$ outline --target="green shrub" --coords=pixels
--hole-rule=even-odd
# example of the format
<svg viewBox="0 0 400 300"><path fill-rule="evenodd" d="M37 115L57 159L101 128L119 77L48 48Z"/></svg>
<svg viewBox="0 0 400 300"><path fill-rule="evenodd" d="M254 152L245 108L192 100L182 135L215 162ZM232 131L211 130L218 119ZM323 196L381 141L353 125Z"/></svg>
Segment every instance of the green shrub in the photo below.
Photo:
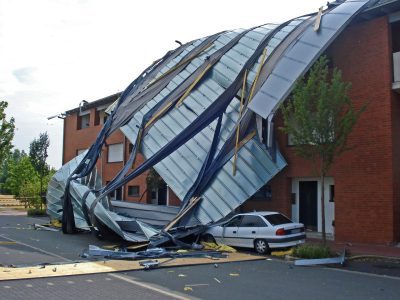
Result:
<svg viewBox="0 0 400 300"><path fill-rule="evenodd" d="M30 208L29 210L28 208L27 215L30 216L45 216L47 215L46 210L47 209L34 208Z"/></svg>
<svg viewBox="0 0 400 300"><path fill-rule="evenodd" d="M322 258L326 258L331 257L331 253L329 247L321 245L309 244L304 244L302 245L294 248L293 251L293 256L301 258L309 259Z"/></svg>

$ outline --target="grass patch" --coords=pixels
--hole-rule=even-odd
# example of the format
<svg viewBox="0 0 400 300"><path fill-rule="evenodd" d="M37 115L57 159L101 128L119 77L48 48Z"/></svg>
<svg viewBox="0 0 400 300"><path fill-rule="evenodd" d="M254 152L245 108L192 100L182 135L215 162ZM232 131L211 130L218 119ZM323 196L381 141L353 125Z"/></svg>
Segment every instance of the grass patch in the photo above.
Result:
<svg viewBox="0 0 400 300"><path fill-rule="evenodd" d="M304 244L293 249L293 256L306 259L307 259L327 258L331 257L331 253L329 247L321 245L309 244Z"/></svg>
<svg viewBox="0 0 400 300"><path fill-rule="evenodd" d="M46 210L47 209L43 209L37 208L39 209L33 208L29 208L27 211L27 215L30 216L45 216L47 215Z"/></svg>

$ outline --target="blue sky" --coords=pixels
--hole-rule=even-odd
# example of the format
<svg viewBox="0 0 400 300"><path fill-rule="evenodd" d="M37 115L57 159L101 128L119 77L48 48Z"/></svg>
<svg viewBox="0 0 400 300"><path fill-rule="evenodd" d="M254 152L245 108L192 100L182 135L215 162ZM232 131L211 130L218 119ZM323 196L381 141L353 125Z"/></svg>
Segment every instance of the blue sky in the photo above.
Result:
<svg viewBox="0 0 400 300"><path fill-rule="evenodd" d="M9 102L8 115L15 117L17 129L14 140L15 147L27 151L30 143L41 132L48 131L50 138L49 164L57 168L61 166L62 144L62 120L56 119L48 121L47 117L60 113L78 106L80 100L92 101L123 90L146 67L169 50L177 47L175 40L185 42L223 30L246 28L265 23L279 23L295 16L317 11L327 1L317 0L212 1L208 0L196 1L172 0L134 1L116 0L110 1L92 0L0 0L0 99Z"/></svg>

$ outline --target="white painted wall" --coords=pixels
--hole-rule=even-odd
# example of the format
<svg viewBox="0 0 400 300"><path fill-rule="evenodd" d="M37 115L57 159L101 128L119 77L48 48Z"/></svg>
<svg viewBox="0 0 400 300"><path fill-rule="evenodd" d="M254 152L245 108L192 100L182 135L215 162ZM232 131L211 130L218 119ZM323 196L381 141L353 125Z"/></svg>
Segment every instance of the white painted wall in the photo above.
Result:
<svg viewBox="0 0 400 300"><path fill-rule="evenodd" d="M296 193L296 203L292 205L292 220L295 222L299 222L299 181L318 181L317 202L318 224L318 232L322 232L322 227L321 206L320 201L322 189L321 188L321 180L318 178L294 178L292 181L292 193ZM325 216L326 232L334 235L334 227L332 226L332 222L334 219L334 202L329 202L330 194L330 185L334 185L334 179L331 177L327 177L325 180Z"/></svg>

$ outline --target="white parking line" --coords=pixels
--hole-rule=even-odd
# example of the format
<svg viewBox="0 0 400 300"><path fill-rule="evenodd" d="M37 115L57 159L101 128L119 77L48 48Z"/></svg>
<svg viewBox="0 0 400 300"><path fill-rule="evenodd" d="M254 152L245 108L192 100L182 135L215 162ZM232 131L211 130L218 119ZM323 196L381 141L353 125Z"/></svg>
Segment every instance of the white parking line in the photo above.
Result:
<svg viewBox="0 0 400 300"><path fill-rule="evenodd" d="M186 300L192 299L194 298L189 298L167 291L158 288L141 282L135 281L133 279L117 274L110 274L108 275L113 277L132 284L146 289L154 291L161 294L175 299Z"/></svg>
<svg viewBox="0 0 400 300"><path fill-rule="evenodd" d="M65 261L72 261L66 258L53 253L47 251L30 245L24 243L10 238L6 237L5 236L0 234L0 237L10 241L15 242L20 245L22 245L43 253L51 256L56 257Z"/></svg>
<svg viewBox="0 0 400 300"><path fill-rule="evenodd" d="M150 285L136 281L135 281L131 279L120 275L114 274L108 274L108 276L111 276L115 278L141 287L146 289L151 290L174 299L187 300L192 299L194 298L189 298L170 292ZM15 242L19 244L30 248L35 250L46 254L52 256L59 258L65 261L72 261L69 259L61 256L47 251L27 244L21 242L4 236L0 234L0 237L10 241ZM54 284L50 282L46 283L50 286L54 285ZM107 276L105 280L112 280L112 279L108 277ZM74 282L72 281L68 281L68 283L73 284ZM88 279L87 282L91 282L93 280ZM6 288L10 288L12 287L6 286L3 287Z"/></svg>

